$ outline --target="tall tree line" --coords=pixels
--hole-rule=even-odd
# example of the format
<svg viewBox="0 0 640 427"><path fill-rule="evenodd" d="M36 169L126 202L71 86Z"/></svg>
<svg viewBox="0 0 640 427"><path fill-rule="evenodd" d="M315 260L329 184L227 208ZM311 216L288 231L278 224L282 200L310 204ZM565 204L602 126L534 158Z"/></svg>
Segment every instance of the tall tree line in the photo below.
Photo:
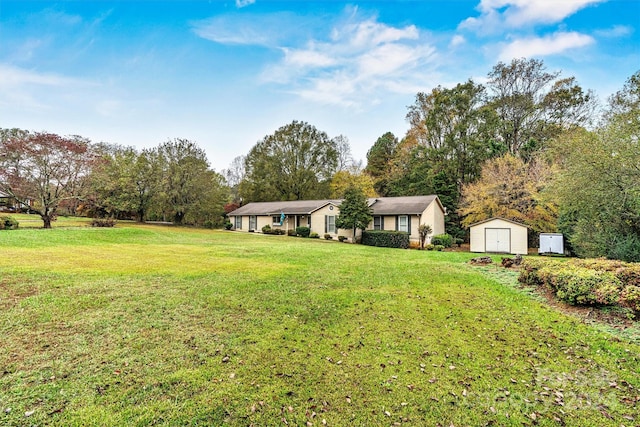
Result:
<svg viewBox="0 0 640 427"><path fill-rule="evenodd" d="M223 205L228 201L229 192L223 177L211 169L205 154L194 142L182 139L169 140L155 148L139 151L133 148L107 144L92 144L88 139L77 136L64 137L46 132L35 133L17 129L0 129L0 192L14 200L23 209L41 216L45 228L50 228L57 215L63 213L89 215L95 217L134 218L139 221L152 220L166 220L177 224L216 225L223 222Z"/></svg>

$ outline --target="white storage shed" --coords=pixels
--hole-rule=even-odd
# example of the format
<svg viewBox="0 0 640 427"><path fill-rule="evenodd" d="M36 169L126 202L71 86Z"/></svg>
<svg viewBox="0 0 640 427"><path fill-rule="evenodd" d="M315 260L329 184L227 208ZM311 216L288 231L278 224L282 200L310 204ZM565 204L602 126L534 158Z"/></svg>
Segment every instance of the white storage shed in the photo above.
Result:
<svg viewBox="0 0 640 427"><path fill-rule="evenodd" d="M541 233L540 235L539 254L557 254L564 255L564 238L563 234L555 233Z"/></svg>
<svg viewBox="0 0 640 427"><path fill-rule="evenodd" d="M526 255L528 251L528 229L525 225L503 218L493 218L470 225L470 252L497 253L505 253Z"/></svg>

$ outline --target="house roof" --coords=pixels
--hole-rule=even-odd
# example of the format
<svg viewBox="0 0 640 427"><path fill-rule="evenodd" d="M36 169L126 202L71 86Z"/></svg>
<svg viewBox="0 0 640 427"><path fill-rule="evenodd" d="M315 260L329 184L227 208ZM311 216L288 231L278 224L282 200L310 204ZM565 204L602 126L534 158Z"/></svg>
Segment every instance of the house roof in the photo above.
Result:
<svg viewBox="0 0 640 427"><path fill-rule="evenodd" d="M479 225L496 220L500 220L508 222L522 227L529 228L526 224L519 223L515 221L500 217L494 217L485 220L474 223L469 226L470 228Z"/></svg>
<svg viewBox="0 0 640 427"><path fill-rule="evenodd" d="M286 215L300 215L309 214L329 204L339 205L342 200L332 199L326 199L322 200L310 200L288 201L264 202L252 202L237 209L228 214L230 216L257 215L275 215L283 213Z"/></svg>
<svg viewBox="0 0 640 427"><path fill-rule="evenodd" d="M342 199L325 199L321 200L289 201L263 202L252 202L235 210L227 215L231 216L264 215L276 215L282 213L286 215L307 215L329 204L338 206L342 203ZM443 212L445 210L436 195L430 195L428 196L390 197L372 198L367 200L372 209L374 215L393 215L422 214L427 207L436 199Z"/></svg>
<svg viewBox="0 0 640 427"><path fill-rule="evenodd" d="M370 199L373 203L370 202L374 215L395 215L418 214L422 214L429 205L436 199L442 210L444 211L444 209L436 195L429 195L427 196L388 197L383 197L374 199Z"/></svg>

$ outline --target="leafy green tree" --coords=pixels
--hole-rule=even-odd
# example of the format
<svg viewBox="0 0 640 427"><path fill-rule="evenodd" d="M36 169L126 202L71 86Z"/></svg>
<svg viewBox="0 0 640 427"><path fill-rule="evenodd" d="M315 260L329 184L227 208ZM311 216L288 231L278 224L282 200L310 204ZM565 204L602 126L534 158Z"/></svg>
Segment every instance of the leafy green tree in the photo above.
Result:
<svg viewBox="0 0 640 427"><path fill-rule="evenodd" d="M558 79L560 72L548 72L542 60L521 58L512 60L510 64L499 62L488 75L489 79L487 85L489 92L488 106L495 110L498 117L496 132L497 139L503 144L510 153L520 155L526 159L531 158L533 153L542 149L547 142L558 135L564 130L577 126L585 126L592 118L596 100L592 93L583 91L573 78Z"/></svg>
<svg viewBox="0 0 640 427"><path fill-rule="evenodd" d="M224 177L209 169L209 164L204 151L193 142L185 139L174 139L161 144L152 156L153 160L158 162L161 171L160 192L157 199L156 209L166 216L170 217L175 224L187 223L200 225L205 221L218 221L218 216L223 215L223 206L228 198L228 193L224 184Z"/></svg>
<svg viewBox="0 0 640 427"><path fill-rule="evenodd" d="M84 209L94 216L104 216L116 218L129 218L140 212L138 201L139 189L139 181L147 178L147 170L140 170L141 156L134 148L105 144L99 144L96 149L97 157L92 169L90 185L92 190L91 199L85 202ZM138 218L141 222L144 218L144 211Z"/></svg>
<svg viewBox="0 0 640 427"><path fill-rule="evenodd" d="M437 87L428 94L418 92L414 105L410 106L407 118L411 126L409 133L424 150L417 153L438 172L444 172L453 177L459 188L464 184L475 180L479 174L481 165L492 153L490 146L493 136L492 127L496 120L494 112L484 106L486 96L484 87L470 80L451 89Z"/></svg>
<svg viewBox="0 0 640 427"><path fill-rule="evenodd" d="M340 213L336 219L335 223L337 228L348 230L352 230L354 236L353 241L355 244L356 229L365 230L373 219L373 214L366 197L360 188L353 186L346 190L344 199L340 206Z"/></svg>
<svg viewBox="0 0 640 427"><path fill-rule="evenodd" d="M621 90L609 99L610 105L601 126L594 131L576 130L564 134L552 144L551 150L557 169L548 192L561 207L562 231L567 234L572 247L578 255L587 257L602 256L629 261L640 262L640 149L638 145L640 138L640 72L636 72L627 82Z"/></svg>
<svg viewBox="0 0 640 427"><path fill-rule="evenodd" d="M280 128L273 134L267 136L252 148L245 159L245 177L240 186L240 192L245 201L298 200L326 198L330 193L329 183L338 166L338 153L335 141L330 139L327 134L304 122L295 121Z"/></svg>
<svg viewBox="0 0 640 427"><path fill-rule="evenodd" d="M87 180L93 157L89 140L78 136L62 137L58 135L44 132L32 133L24 131L13 130L0 134L0 190L14 199L22 206L40 215L45 228L51 228L51 224L55 219L59 208L66 203L73 202L84 198L88 190Z"/></svg>
<svg viewBox="0 0 640 427"><path fill-rule="evenodd" d="M373 178L375 191L382 197L390 195L389 194L390 168L395 155L396 148L398 147L399 142L393 133L388 132L378 138L367 154L367 164L365 171Z"/></svg>

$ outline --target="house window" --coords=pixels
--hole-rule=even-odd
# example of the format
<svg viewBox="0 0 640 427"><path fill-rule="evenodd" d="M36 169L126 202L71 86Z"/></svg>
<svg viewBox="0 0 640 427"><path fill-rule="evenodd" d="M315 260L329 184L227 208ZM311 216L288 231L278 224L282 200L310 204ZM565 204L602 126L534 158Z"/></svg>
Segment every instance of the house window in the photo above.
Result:
<svg viewBox="0 0 640 427"><path fill-rule="evenodd" d="M398 217L398 231L409 232L409 225L408 216L406 215L401 215L399 216Z"/></svg>
<svg viewBox="0 0 640 427"><path fill-rule="evenodd" d="M325 216L325 232L328 233L336 233L335 220L335 216Z"/></svg>
<svg viewBox="0 0 640 427"><path fill-rule="evenodd" d="M253 215L249 217L249 230L255 230L257 227L257 217L254 215Z"/></svg>
<svg viewBox="0 0 640 427"><path fill-rule="evenodd" d="M242 229L242 217L240 216L235 216L235 221L234 228L237 229Z"/></svg>
<svg viewBox="0 0 640 427"><path fill-rule="evenodd" d="M274 216L272 216L272 224L275 225L281 225L280 222L280 216L278 215Z"/></svg>
<svg viewBox="0 0 640 427"><path fill-rule="evenodd" d="M376 230L382 230L384 229L382 216L374 216L373 219L373 229Z"/></svg>

